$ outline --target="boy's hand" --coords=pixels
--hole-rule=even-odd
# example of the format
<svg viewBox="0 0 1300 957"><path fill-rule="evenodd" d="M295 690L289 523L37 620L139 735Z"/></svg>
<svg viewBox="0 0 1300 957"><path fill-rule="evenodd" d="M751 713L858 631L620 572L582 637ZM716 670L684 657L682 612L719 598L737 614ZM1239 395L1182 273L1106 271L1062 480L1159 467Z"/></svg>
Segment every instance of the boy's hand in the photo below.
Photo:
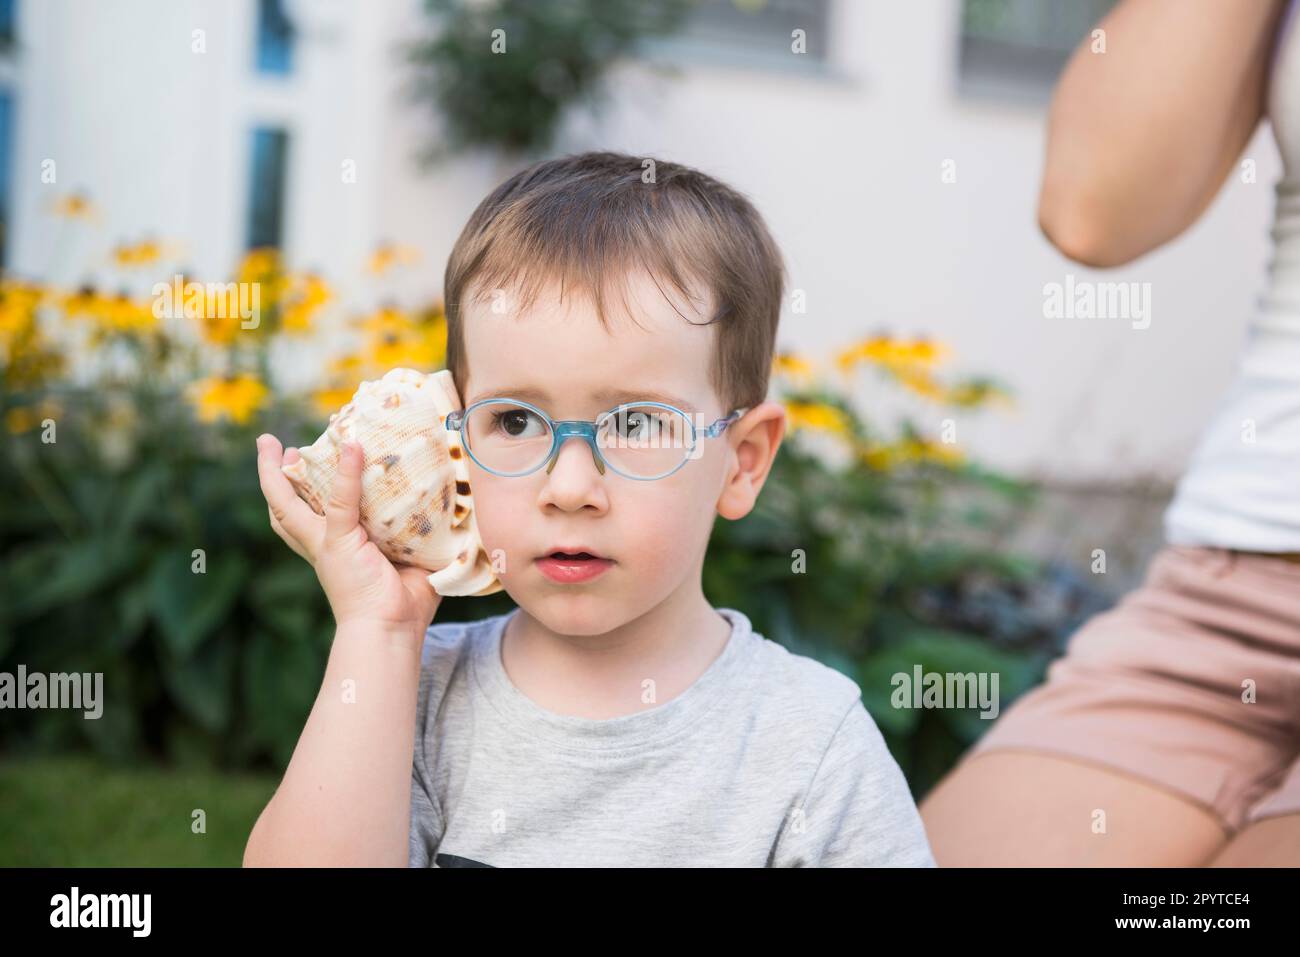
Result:
<svg viewBox="0 0 1300 957"><path fill-rule="evenodd" d="M405 564L394 565L368 537L359 520L363 451L354 441L345 444L323 516L318 515L299 497L287 477L281 472L282 456L281 444L268 432L257 438L259 483L267 501L271 527L298 554L313 566L339 626L367 626L422 639L442 599L427 581L428 571ZM292 462L296 449L283 457Z"/></svg>

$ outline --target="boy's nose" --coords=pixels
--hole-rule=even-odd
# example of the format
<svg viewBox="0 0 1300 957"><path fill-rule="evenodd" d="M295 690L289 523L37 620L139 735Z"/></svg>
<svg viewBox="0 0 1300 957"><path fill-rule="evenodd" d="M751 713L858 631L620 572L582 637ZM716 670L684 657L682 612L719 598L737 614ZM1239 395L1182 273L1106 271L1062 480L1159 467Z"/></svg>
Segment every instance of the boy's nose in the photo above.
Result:
<svg viewBox="0 0 1300 957"><path fill-rule="evenodd" d="M577 454L581 455L584 446L591 455L598 471L603 476L605 472L605 465L595 448L580 435L570 435L562 438L557 448L553 454L545 470L548 475L550 474L571 440L577 440L580 448Z"/></svg>

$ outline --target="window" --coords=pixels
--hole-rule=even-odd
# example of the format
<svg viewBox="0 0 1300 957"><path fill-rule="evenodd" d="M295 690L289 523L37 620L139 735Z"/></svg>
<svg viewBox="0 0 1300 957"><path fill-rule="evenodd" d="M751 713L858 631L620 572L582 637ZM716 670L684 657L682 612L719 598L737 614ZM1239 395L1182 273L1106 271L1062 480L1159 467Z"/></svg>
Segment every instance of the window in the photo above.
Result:
<svg viewBox="0 0 1300 957"><path fill-rule="evenodd" d="M256 39L256 65L259 72L286 75L291 72L294 34L293 26L284 9L283 0L258 0L257 34Z"/></svg>
<svg viewBox="0 0 1300 957"><path fill-rule="evenodd" d="M8 49L14 44L16 19L15 14L16 0L0 0L0 50Z"/></svg>
<svg viewBox="0 0 1300 957"><path fill-rule="evenodd" d="M264 127L253 129L252 140L248 224L246 248L266 246L280 248L282 240L288 136L285 130Z"/></svg>
<svg viewBox="0 0 1300 957"><path fill-rule="evenodd" d="M962 17L960 76L963 87L1046 98L1072 52L1115 4L1116 0L963 0Z"/></svg>
<svg viewBox="0 0 1300 957"><path fill-rule="evenodd" d="M683 55L692 60L707 62L728 62L745 66L822 66L826 60L830 0L695 0L679 31L668 38L654 38L643 41L641 50L652 55L663 53L675 58ZM797 29L804 30L806 52L799 57L791 57L792 32Z"/></svg>
<svg viewBox="0 0 1300 957"><path fill-rule="evenodd" d="M9 93L0 90L0 266L7 265L8 235L10 220L10 192L13 115L13 100Z"/></svg>

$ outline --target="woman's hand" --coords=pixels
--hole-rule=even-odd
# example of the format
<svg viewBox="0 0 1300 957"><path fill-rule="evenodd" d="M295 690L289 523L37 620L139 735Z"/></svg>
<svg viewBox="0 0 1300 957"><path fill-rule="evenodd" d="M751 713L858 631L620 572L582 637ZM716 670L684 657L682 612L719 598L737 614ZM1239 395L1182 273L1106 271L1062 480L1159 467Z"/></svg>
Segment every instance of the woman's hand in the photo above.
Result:
<svg viewBox="0 0 1300 957"><path fill-rule="evenodd" d="M344 444L338 470L325 505L325 516L318 515L297 494L287 477L281 472L282 452L278 439L268 433L257 437L259 483L267 502L271 526L282 540L314 567L338 625L376 625L386 632L406 633L421 640L442 599L427 581L428 572L406 564L394 565L368 537L359 520L363 451L354 441ZM282 459L290 463L298 453L292 448Z"/></svg>

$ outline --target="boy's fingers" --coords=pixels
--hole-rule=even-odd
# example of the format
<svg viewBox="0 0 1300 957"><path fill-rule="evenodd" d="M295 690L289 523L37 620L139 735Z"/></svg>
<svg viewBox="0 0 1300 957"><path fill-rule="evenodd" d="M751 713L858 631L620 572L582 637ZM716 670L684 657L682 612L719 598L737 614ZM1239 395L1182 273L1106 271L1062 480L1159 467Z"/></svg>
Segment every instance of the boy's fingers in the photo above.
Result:
<svg viewBox="0 0 1300 957"><path fill-rule="evenodd" d="M431 619L439 606L442 598L428 580L429 571L417 567L405 564L396 565L402 581L424 607L424 613Z"/></svg>
<svg viewBox="0 0 1300 957"><path fill-rule="evenodd" d="M285 533L295 539L303 546L317 537L317 530L322 520L297 494L288 479L280 470L282 461L279 440L273 435L266 433L257 438L258 455L257 462L260 487L267 501L270 515Z"/></svg>
<svg viewBox="0 0 1300 957"><path fill-rule="evenodd" d="M359 506L363 460L361 448L354 441L344 442L341 449L339 462L325 506L325 541L327 545L339 541L359 524Z"/></svg>
<svg viewBox="0 0 1300 957"><path fill-rule="evenodd" d="M314 564L314 560L305 547L296 538L285 531L268 504L268 514L271 527L280 538L297 554L309 562Z"/></svg>

